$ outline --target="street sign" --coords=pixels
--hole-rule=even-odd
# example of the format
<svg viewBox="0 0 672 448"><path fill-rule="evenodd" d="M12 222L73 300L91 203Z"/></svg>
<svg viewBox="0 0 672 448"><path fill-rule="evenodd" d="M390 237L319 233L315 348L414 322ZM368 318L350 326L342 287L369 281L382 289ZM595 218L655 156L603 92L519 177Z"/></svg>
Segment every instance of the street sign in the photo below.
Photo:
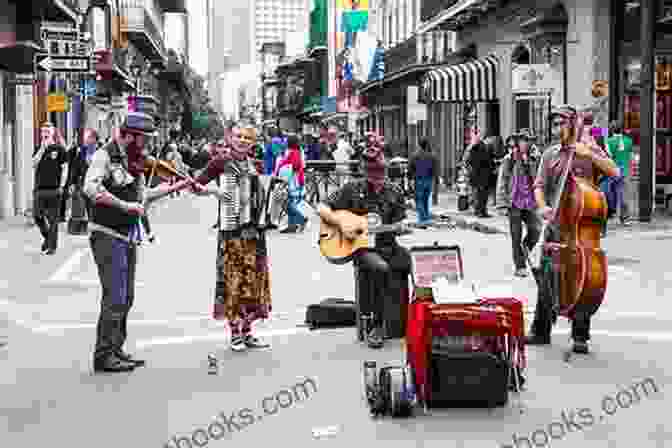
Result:
<svg viewBox="0 0 672 448"><path fill-rule="evenodd" d="M40 71L57 72L86 72L90 71L90 58L86 57L66 56L55 56L43 54L35 56L35 68Z"/></svg>
<svg viewBox="0 0 672 448"><path fill-rule="evenodd" d="M47 106L48 112L66 112L68 109L68 102L67 98L65 94L49 94L47 97Z"/></svg>
<svg viewBox="0 0 672 448"><path fill-rule="evenodd" d="M57 29L41 28L41 36L42 40L54 40L63 41L76 42L82 39L83 34L76 29Z"/></svg>
<svg viewBox="0 0 672 448"><path fill-rule="evenodd" d="M80 86L81 93L85 96L95 96L96 94L96 81L93 79L86 79L81 81Z"/></svg>

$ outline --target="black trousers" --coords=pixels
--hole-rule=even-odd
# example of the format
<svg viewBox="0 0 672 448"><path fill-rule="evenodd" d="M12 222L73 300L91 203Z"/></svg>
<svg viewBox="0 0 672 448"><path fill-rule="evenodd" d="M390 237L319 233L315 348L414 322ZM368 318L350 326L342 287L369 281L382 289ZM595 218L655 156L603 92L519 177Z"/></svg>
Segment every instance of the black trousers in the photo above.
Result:
<svg viewBox="0 0 672 448"><path fill-rule="evenodd" d="M355 266L358 271L358 297L360 310L373 313L373 326L381 327L384 321L394 321L400 319L405 322L399 311L400 307L399 298L405 293L399 289L408 289L408 276L411 270L411 261L410 252L405 248L395 243L370 250L361 251L354 260Z"/></svg>
<svg viewBox="0 0 672 448"><path fill-rule="evenodd" d="M55 190L37 190L34 195L34 220L45 242L48 249L56 250L58 245L58 235L59 215L61 203L61 194Z"/></svg>
<svg viewBox="0 0 672 448"><path fill-rule="evenodd" d="M534 211L520 209L512 207L509 210L509 219L513 259L516 269L522 269L526 267L526 263L525 254L522 247L523 243L529 252L535 245L539 239L541 223L539 219ZM524 240L523 239L523 223L526 228L526 232Z"/></svg>
<svg viewBox="0 0 672 448"><path fill-rule="evenodd" d="M552 328L557 318L557 313L554 309L554 304L558 304L560 285L560 274L546 269L540 270L536 269L532 270L538 285L538 295L534 318L531 330L534 335L544 338L550 338ZM590 338L590 332L591 316L597 310L592 306L587 306L577 305L575 314L571 321L571 336L573 340L580 342L587 342Z"/></svg>
<svg viewBox="0 0 672 448"><path fill-rule="evenodd" d="M121 352L127 337L127 320L134 301L137 254L137 246L101 232L93 231L90 237L90 244L97 267L102 289L101 307L97 327L97 337L94 355L94 360L106 358L114 354Z"/></svg>
<svg viewBox="0 0 672 448"><path fill-rule="evenodd" d="M69 190L69 185L66 185L63 190L63 193L60 201L59 218L60 220L65 221L67 213L67 208L68 200L69 200L71 196Z"/></svg>
<svg viewBox="0 0 672 448"><path fill-rule="evenodd" d="M141 221L145 232L147 235L151 235L151 229L150 222L146 214L141 217Z"/></svg>
<svg viewBox="0 0 672 448"><path fill-rule="evenodd" d="M478 185L474 187L475 189L475 197L476 201L475 206L475 213L478 215L485 215L487 212L487 202L489 197L490 191L490 187L486 185L484 186Z"/></svg>

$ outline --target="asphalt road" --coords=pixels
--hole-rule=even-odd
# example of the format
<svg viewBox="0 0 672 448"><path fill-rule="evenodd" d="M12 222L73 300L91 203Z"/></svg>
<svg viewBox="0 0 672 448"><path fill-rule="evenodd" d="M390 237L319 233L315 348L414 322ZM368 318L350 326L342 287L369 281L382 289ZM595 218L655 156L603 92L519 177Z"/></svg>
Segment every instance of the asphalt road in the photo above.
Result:
<svg viewBox="0 0 672 448"><path fill-rule="evenodd" d="M37 229L13 228L1 233L2 267L0 274L0 329L10 344L0 350L0 446L151 447L225 446L226 442L254 446L284 443L297 447L310 446L490 447L514 445L514 437L529 437L530 443L520 440L517 447L543 446L552 440L553 447L672 447L672 428L665 414L669 406L671 321L666 293L672 280L668 270L669 237L666 232L624 233L603 240L611 261L607 298L594 321L592 355L565 363L562 355L569 342L566 321L558 325L551 348L529 348L528 388L504 408L492 410L442 410L404 420L371 420L362 397L361 364L366 359L397 363L404 360L400 342L389 343L383 351L372 351L356 343L354 329L311 332L302 325L306 305L327 297L354 297L352 267L329 265L317 252L317 224L302 235L270 234L274 318L259 325L259 333L273 344L270 350L244 354L230 353L225 326L209 319L214 282L215 202L187 196L162 203L152 218L160 242L143 248L138 270L139 280L129 330L129 350L148 360L147 366L130 374L92 376L90 368L100 292L87 238L62 235L62 245L55 257L40 256ZM513 279L508 237L458 230L427 230L402 238L404 245L461 244L466 278L482 292L514 294L534 304L536 289L531 279ZM219 375L207 374L207 354L219 357ZM313 430L332 435L315 440ZM172 437L194 437L189 445ZM585 408L574 424L566 421Z"/></svg>

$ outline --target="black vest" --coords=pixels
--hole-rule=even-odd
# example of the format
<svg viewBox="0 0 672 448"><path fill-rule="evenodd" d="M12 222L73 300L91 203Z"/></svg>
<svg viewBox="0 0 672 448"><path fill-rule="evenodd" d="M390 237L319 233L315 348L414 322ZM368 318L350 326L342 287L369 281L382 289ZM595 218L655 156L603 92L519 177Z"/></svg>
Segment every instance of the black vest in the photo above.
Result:
<svg viewBox="0 0 672 448"><path fill-rule="evenodd" d="M128 166L127 162L116 143L112 142L99 149L108 152L110 159L110 171L104 180L103 185L108 192L123 201L130 202L139 202L140 198L139 183L139 179L132 176L128 171ZM109 228L123 235L128 236L133 225L138 222L138 217L124 212L118 208L105 205L95 204L93 211L93 223Z"/></svg>

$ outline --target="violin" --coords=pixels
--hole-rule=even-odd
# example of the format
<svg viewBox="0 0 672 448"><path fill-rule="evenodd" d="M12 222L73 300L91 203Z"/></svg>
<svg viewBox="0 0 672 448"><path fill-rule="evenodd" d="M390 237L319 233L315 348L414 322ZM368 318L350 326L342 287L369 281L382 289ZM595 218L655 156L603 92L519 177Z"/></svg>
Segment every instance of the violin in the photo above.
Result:
<svg viewBox="0 0 672 448"><path fill-rule="evenodd" d="M146 156L143 160L143 169L149 180L156 176L165 181L169 181L177 178L183 180L194 181L190 175L178 169L173 162L169 162L158 159L152 156Z"/></svg>
<svg viewBox="0 0 672 448"><path fill-rule="evenodd" d="M608 209L606 198L598 187L596 178L588 179L573 175L570 166L576 155L572 153L569 157L566 181L560 197L559 205L556 211L559 225L560 243L549 243L554 264L558 267L560 276L558 314L571 320L578 310L590 317L595 313L603 301L606 292L607 280L607 260L606 255L600 244L603 225L607 218ZM589 143L583 124L584 116L579 112L576 127L576 143Z"/></svg>

